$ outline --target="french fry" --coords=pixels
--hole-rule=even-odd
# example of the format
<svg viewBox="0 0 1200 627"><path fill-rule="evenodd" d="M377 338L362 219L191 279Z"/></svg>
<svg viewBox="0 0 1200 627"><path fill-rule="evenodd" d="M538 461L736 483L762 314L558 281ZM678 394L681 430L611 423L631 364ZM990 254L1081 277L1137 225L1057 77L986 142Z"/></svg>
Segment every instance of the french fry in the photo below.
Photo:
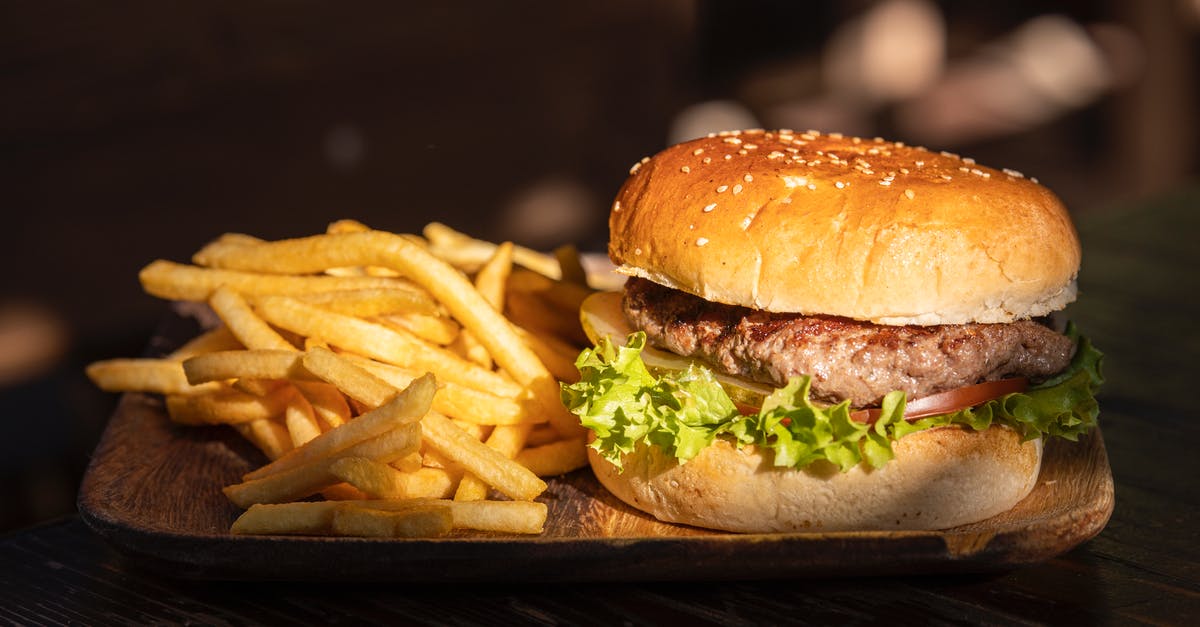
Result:
<svg viewBox="0 0 1200 627"><path fill-rule="evenodd" d="M284 411L284 421L288 431L294 447L298 447L319 436L322 432L310 403L301 394L293 394Z"/></svg>
<svg viewBox="0 0 1200 627"><path fill-rule="evenodd" d="M166 397L167 413L174 423L189 425L202 425L235 424L267 419L280 415L284 410L295 390L289 386L283 386L265 396L258 396L230 389L223 389L212 393L197 395L170 395Z"/></svg>
<svg viewBox="0 0 1200 627"><path fill-rule="evenodd" d="M278 350L261 349L249 350L218 351L195 356L182 362L182 369L188 381L194 385L210 381L220 381L238 378L263 379L313 379L312 375L303 369L301 364L302 354L294 350Z"/></svg>
<svg viewBox="0 0 1200 627"><path fill-rule="evenodd" d="M533 534L541 534L547 517L547 507L544 503L528 501L453 501L450 510L452 514L454 528L459 528L508 533Z"/></svg>
<svg viewBox="0 0 1200 627"><path fill-rule="evenodd" d="M294 298L308 304L317 306L340 314L364 317L376 316L401 312L419 314L436 314L437 305L425 291L389 289L374 289L372 290L345 290L296 295Z"/></svg>
<svg viewBox="0 0 1200 627"><path fill-rule="evenodd" d="M230 425L259 449L270 461L277 459L293 449L292 441L286 427L272 419L262 419L253 421Z"/></svg>
<svg viewBox="0 0 1200 627"><path fill-rule="evenodd" d="M431 251L451 263L468 271L474 271L493 254L497 244L476 239L437 222L431 222L422 231L431 246ZM557 260L546 254L523 247L515 246L513 252L515 263L551 278L560 278L561 272Z"/></svg>
<svg viewBox="0 0 1200 627"><path fill-rule="evenodd" d="M537 412L526 403L450 383L443 383L434 398L433 409L454 418L482 425L538 423L547 421L545 415ZM407 386L416 375L405 369L347 353L340 356L395 387L400 388Z"/></svg>
<svg viewBox="0 0 1200 627"><path fill-rule="evenodd" d="M587 340L577 315L567 315L550 305L536 293L511 290L507 296L505 312L514 324L542 337L548 336L577 345L585 345Z"/></svg>
<svg viewBox="0 0 1200 627"><path fill-rule="evenodd" d="M564 474L588 465L585 440L581 439L562 440L536 447L526 448L516 455L515 460L535 474L540 477L554 476Z"/></svg>
<svg viewBox="0 0 1200 627"><path fill-rule="evenodd" d="M513 459L523 447L531 429L531 425L509 425L496 427L485 442L487 446L509 459ZM455 494L455 500L461 501L484 500L487 495L487 486L485 482L476 476L469 474L463 477Z"/></svg>
<svg viewBox="0 0 1200 627"><path fill-rule="evenodd" d="M532 429L527 439L526 444L527 447L537 447L557 441L561 440L561 435L549 425L545 424L538 424Z"/></svg>
<svg viewBox="0 0 1200 627"><path fill-rule="evenodd" d="M255 503L282 503L307 497L342 481L331 473L330 467L339 457L366 457L387 463L411 453L420 445L420 427L411 423L398 426L382 434L357 443L349 447L260 478L246 480L240 483L227 486L222 490L232 502L240 507L246 508ZM319 437L305 446L294 450L280 459L286 459L317 441Z"/></svg>
<svg viewBox="0 0 1200 627"><path fill-rule="evenodd" d="M573 245L567 244L554 249L554 255L560 267L561 272L560 281L584 287L588 287L587 273L582 264L578 249Z"/></svg>
<svg viewBox="0 0 1200 627"><path fill-rule="evenodd" d="M411 384L411 380L406 382L401 386L394 386L327 349L315 348L303 356L302 364L311 373L333 385L348 396L371 407L377 407L384 404L402 388Z"/></svg>
<svg viewBox="0 0 1200 627"><path fill-rule="evenodd" d="M151 295L164 299L205 302L218 287L224 286L236 292L250 296L265 295L298 295L332 291L359 290L414 290L413 284L403 279L384 277L287 276L283 275L232 271L199 267L162 260L155 260L140 271L139 278L144 290ZM254 247L230 244L219 241L215 244L224 247L249 249Z"/></svg>
<svg viewBox="0 0 1200 627"><path fill-rule="evenodd" d="M349 406L341 392L334 386L323 382L294 380L292 383L311 405L317 418L331 429L339 426L351 418L352 414Z"/></svg>
<svg viewBox="0 0 1200 627"><path fill-rule="evenodd" d="M365 537L434 537L443 535L452 529L453 518L450 508L442 504L434 503L425 503L395 512L345 504L335 510L330 529L335 535Z"/></svg>
<svg viewBox="0 0 1200 627"><path fill-rule="evenodd" d="M397 470L403 472L413 472L419 470L423 465L421 453L419 451L408 455L389 464Z"/></svg>
<svg viewBox="0 0 1200 627"><path fill-rule="evenodd" d="M518 327L517 332L553 375L557 379L570 383L578 382L579 372L574 364L579 352L566 343L550 335L537 335Z"/></svg>
<svg viewBox="0 0 1200 627"><path fill-rule="evenodd" d="M358 443L400 426L413 423L422 417L429 409L436 386L432 375L425 375L376 409L366 413L336 428L324 433L279 459L247 474L245 479L258 479L285 471L326 458L339 451L347 449Z"/></svg>
<svg viewBox="0 0 1200 627"><path fill-rule="evenodd" d="M249 349L261 349L283 351L296 351L296 347L286 340L257 315L241 295L225 287L217 287L209 300L209 304L237 339Z"/></svg>
<svg viewBox="0 0 1200 627"><path fill-rule="evenodd" d="M286 381L277 379L247 378L239 378L230 382L230 386L236 390L257 396L266 396L281 387L289 384Z"/></svg>
<svg viewBox="0 0 1200 627"><path fill-rule="evenodd" d="M345 482L340 482L321 489L319 493L323 498L329 501L362 501L369 498L364 492Z"/></svg>
<svg viewBox="0 0 1200 627"><path fill-rule="evenodd" d="M113 359L91 363L86 369L86 374L95 385L105 391L122 392L131 391L178 395L195 395L214 392L219 389L218 384L192 385L187 379L180 362L167 359Z"/></svg>
<svg viewBox="0 0 1200 627"><path fill-rule="evenodd" d="M372 498L385 499L406 498L404 473L387 464L364 457L343 457L336 460L330 467L330 471L333 475L357 488Z"/></svg>
<svg viewBox="0 0 1200 627"><path fill-rule="evenodd" d="M464 432L443 416L431 411L421 421L421 430L424 443L512 499L519 500L531 500L546 489L547 485L532 473L494 449L490 448Z"/></svg>
<svg viewBox="0 0 1200 627"><path fill-rule="evenodd" d="M525 533L532 534L541 533L547 517L548 509L544 503L529 501L457 501L413 498L402 500L369 500L354 504L359 507L390 511L404 511L423 506L440 505L447 507L452 514L453 528L470 529L508 533Z"/></svg>
<svg viewBox="0 0 1200 627"><path fill-rule="evenodd" d="M462 470L456 467L446 468L424 467L414 471L402 473L403 491L408 498L447 498L453 495L463 474Z"/></svg>
<svg viewBox="0 0 1200 627"><path fill-rule="evenodd" d="M451 344L460 334L461 328L454 321L447 318L422 314L409 314L405 313L377 317L378 322L395 329L400 329L431 343L443 346Z"/></svg>
<svg viewBox="0 0 1200 627"><path fill-rule="evenodd" d="M510 291L536 294L559 312L569 314L573 319L578 320L578 313L582 302L594 292L583 284L551 279L537 273L518 269L509 276L508 286Z"/></svg>
<svg viewBox="0 0 1200 627"><path fill-rule="evenodd" d="M246 535L314 535L328 533L331 529L334 513L341 504L333 501L300 502L277 504L253 504L235 520L231 528L231 533Z"/></svg>
<svg viewBox="0 0 1200 627"><path fill-rule="evenodd" d="M224 325L222 325L203 333L190 340L167 356L166 359L182 361L195 356L212 352L242 349L243 346Z"/></svg>
<svg viewBox="0 0 1200 627"><path fill-rule="evenodd" d="M457 383L477 389L516 397L521 393L520 387L496 374L464 360L446 350L429 345L408 334L357 318L331 313L286 297L264 297L256 301L256 308L259 314L271 323L304 335L318 335L336 346L386 362L437 375L440 381Z"/></svg>

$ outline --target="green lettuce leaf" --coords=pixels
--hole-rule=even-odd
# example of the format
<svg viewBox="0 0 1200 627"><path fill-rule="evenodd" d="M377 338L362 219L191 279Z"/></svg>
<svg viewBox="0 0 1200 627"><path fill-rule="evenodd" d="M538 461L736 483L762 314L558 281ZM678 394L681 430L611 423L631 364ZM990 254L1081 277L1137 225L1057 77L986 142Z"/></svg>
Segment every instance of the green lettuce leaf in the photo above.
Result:
<svg viewBox="0 0 1200 627"><path fill-rule="evenodd" d="M1095 426L1099 407L1093 395L1103 382L1100 353L1071 326L1067 332L1077 343L1077 351L1068 369L1055 378L1021 392L1009 394L976 407L911 421L904 420L905 393L896 390L883 397L880 417L870 425L851 420L849 402L824 407L811 402L809 377L797 377L765 398L757 415L743 416L709 369L693 364L685 370L654 376L639 357L647 339L640 331L629 336L626 346L619 346L604 337L595 348L583 351L575 363L581 375L579 383L561 386L562 402L596 435L591 447L620 468L622 455L633 451L640 442L657 446L684 462L696 456L719 436L772 451L774 466L800 468L824 459L844 472L861 463L877 469L893 458L892 442L906 435L938 426L961 425L982 431L994 424L1009 425L1028 440L1044 436L1074 440Z"/></svg>

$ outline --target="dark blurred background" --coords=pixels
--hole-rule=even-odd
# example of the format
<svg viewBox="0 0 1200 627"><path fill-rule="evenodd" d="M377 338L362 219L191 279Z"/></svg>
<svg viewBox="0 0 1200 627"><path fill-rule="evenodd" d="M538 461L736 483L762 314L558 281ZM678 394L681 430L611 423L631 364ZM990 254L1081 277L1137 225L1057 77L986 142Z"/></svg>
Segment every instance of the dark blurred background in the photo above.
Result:
<svg viewBox="0 0 1200 627"><path fill-rule="evenodd" d="M1011 2L855 1L837 3L622 1L595 3L328 3L294 2L2 3L0 21L0 188L5 223L0 298L0 532L71 512L79 478L117 398L95 391L81 374L89 360L140 354L166 305L140 293L136 271L155 257L184 261L207 240L229 230L273 238L319 233L333 218L352 217L384 230L413 231L434 219L479 236L547 247L567 242L602 251L608 203L634 162L674 142L728 127L808 128L895 139L972 156L982 163L1021 170L1057 191L1077 215L1157 196L1196 182L1200 156L1197 146L1200 0Z"/></svg>

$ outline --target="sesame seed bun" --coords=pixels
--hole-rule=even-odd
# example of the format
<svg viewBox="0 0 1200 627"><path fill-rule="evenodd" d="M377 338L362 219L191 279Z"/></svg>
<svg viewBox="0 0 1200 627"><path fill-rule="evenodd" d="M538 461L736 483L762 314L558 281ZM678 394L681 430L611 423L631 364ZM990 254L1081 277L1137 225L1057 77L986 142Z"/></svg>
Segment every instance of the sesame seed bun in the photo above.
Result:
<svg viewBox="0 0 1200 627"><path fill-rule="evenodd" d="M724 133L676 145L636 165L611 210L609 255L622 271L717 302L776 312L835 315L887 325L997 323L1044 315L1074 301L1081 248L1065 208L1052 192L1015 171L990 169L958 156L876 140L810 133L746 131Z"/></svg>
<svg viewBox="0 0 1200 627"><path fill-rule="evenodd" d="M985 519L1012 508L1032 490L1038 477L1042 455L1042 440L1023 442L1018 434L1007 427L995 426L980 433L949 426L914 433L894 442L895 458L878 470L858 466L843 474L826 462L801 470L776 468L754 447L735 448L729 441L719 440L683 465L659 448L643 445L623 457L623 472L588 448L591 464L600 482L623 502L665 521L737 532L912 530L944 529Z"/></svg>

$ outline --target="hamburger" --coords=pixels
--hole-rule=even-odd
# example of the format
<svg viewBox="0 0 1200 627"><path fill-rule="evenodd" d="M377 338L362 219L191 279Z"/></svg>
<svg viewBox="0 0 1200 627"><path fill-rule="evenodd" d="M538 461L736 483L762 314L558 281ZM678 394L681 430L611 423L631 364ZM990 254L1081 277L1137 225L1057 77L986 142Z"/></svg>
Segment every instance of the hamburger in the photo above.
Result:
<svg viewBox="0 0 1200 627"><path fill-rule="evenodd" d="M1053 192L1015 171L991 169L956 155L884 141L810 132L752 130L724 132L673 146L635 165L611 207L609 257L627 278L623 292L598 293L583 303L582 322L595 347L580 354L580 382L563 387L563 400L590 431L589 459L599 481L619 499L664 521L739 532L941 529L978 521L1010 509L1030 492L1037 481L1045 438L1077 439L1096 424L1101 355L1057 314L1076 298L1081 249L1067 211Z"/></svg>

